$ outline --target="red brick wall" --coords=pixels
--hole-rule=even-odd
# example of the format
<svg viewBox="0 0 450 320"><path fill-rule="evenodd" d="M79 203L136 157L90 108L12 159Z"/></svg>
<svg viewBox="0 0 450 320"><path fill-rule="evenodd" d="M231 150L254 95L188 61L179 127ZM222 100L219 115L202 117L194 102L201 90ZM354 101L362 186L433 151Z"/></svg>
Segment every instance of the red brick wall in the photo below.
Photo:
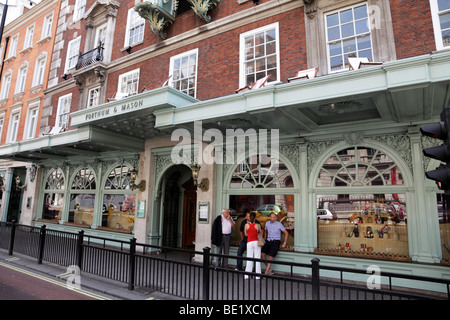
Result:
<svg viewBox="0 0 450 320"><path fill-rule="evenodd" d="M285 83L287 78L292 77L299 70L306 68L306 46L303 7L264 19L203 40L201 41L167 53L163 55L121 70L108 75L107 97L112 97L117 90L118 75L140 67L140 91L144 88L153 89L160 87L168 77L170 57L197 48L199 53L198 66L197 99L204 100L233 93L239 86L239 48L240 34L279 21L281 78ZM122 24L117 22L114 54L124 55L117 46L119 44L123 46L123 37L118 36L126 32L121 28ZM147 22L143 44L132 48L132 52L146 46L145 42L151 42L151 39L161 41L148 27ZM185 19L194 24L199 21L195 15ZM180 16L187 17L194 12L188 11ZM184 25L177 19L177 24ZM223 5L222 1L219 6Z"/></svg>
<svg viewBox="0 0 450 320"><path fill-rule="evenodd" d="M390 3L396 49L397 59L401 59L430 53L436 49L432 20L430 9L429 0L391 0Z"/></svg>

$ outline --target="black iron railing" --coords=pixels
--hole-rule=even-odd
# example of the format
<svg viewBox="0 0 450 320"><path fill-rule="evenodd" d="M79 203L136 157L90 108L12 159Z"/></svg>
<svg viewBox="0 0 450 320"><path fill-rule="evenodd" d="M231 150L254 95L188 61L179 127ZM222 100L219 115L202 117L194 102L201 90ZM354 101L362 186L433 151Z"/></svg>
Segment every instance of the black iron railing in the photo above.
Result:
<svg viewBox="0 0 450 320"><path fill-rule="evenodd" d="M99 237L85 235L83 230L74 233L52 230L45 226L35 227L0 222L0 249L7 250L9 255L17 252L37 259L38 264L46 261L68 267L76 265L84 272L112 279L128 284L128 289L133 290L136 286L145 287L172 295L195 300L355 300L450 299L450 280L380 272L381 287L375 289L371 288L362 281L356 282L355 279L368 278L367 270L359 270L321 265L318 258L312 259L310 264L305 264L282 261L271 261L272 265L283 271L273 275L264 275L217 267L212 262L213 258L226 257L231 260L237 257L213 254L208 246L201 251L194 251L136 243L134 238L129 241L121 241ZM411 290L412 287L421 288L420 283L427 283L426 290ZM264 260L243 257L244 261L252 261L264 263ZM250 279L244 280L246 274Z"/></svg>
<svg viewBox="0 0 450 320"><path fill-rule="evenodd" d="M79 55L77 64L76 65L76 70L78 70L85 67L93 64L100 61L103 61L103 49L104 51L103 45L101 45L85 53Z"/></svg>

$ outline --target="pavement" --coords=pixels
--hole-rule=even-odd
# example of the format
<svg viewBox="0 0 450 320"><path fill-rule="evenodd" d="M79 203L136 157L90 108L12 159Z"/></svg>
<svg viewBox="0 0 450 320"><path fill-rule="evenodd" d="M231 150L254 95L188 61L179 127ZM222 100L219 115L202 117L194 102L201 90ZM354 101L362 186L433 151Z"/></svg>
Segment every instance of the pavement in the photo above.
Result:
<svg viewBox="0 0 450 320"><path fill-rule="evenodd" d="M135 290L128 290L128 284L83 272L81 272L79 279L79 288L81 292L95 296L102 300L187 300L182 298L145 288L135 286ZM43 264L38 264L36 259L23 255L15 253L9 257L7 250L0 249L0 263L5 266L9 266L14 269L28 274L32 274L52 282L57 281L70 287L74 287L77 283L76 281L69 281L73 278L73 273L66 267L43 261Z"/></svg>

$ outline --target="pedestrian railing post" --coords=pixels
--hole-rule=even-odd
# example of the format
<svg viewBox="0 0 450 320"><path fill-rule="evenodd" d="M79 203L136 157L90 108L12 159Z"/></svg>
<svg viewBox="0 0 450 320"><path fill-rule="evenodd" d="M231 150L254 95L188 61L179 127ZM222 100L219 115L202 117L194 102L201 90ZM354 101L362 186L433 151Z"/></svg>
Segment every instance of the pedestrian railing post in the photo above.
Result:
<svg viewBox="0 0 450 320"><path fill-rule="evenodd" d="M210 278L209 268L210 266L210 252L211 248L210 247L207 247L203 248L203 296L203 300L209 300L209 296Z"/></svg>
<svg viewBox="0 0 450 320"><path fill-rule="evenodd" d="M42 225L40 229L39 244L38 263L38 264L42 264L44 249L45 245L46 229L46 225Z"/></svg>
<svg viewBox="0 0 450 320"><path fill-rule="evenodd" d="M16 224L15 220L13 220L12 223L9 246L8 255L13 255L14 243L15 238Z"/></svg>
<svg viewBox="0 0 450 320"><path fill-rule="evenodd" d="M136 247L136 238L132 238L131 240L130 238L130 246L129 265L129 273L128 286L128 290L134 290L135 278L135 267Z"/></svg>
<svg viewBox="0 0 450 320"><path fill-rule="evenodd" d="M82 265L83 249L84 234L84 230L80 230L78 234L77 244L76 257L76 264L79 268L81 272L82 269Z"/></svg>
<svg viewBox="0 0 450 320"><path fill-rule="evenodd" d="M320 298L320 273L319 264L320 260L317 258L315 258L311 260L312 266L312 300L319 300Z"/></svg>

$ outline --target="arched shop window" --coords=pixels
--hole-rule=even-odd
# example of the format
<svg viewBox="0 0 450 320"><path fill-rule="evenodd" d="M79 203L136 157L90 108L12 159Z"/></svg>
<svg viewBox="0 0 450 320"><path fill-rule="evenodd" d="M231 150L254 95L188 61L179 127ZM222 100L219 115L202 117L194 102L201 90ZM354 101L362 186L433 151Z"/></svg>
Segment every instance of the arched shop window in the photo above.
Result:
<svg viewBox="0 0 450 320"><path fill-rule="evenodd" d="M317 204L318 250L321 253L391 259L392 260L409 260L408 249L406 193L402 174L394 160L383 151L375 148L357 146L334 152L323 164L318 175L315 190Z"/></svg>
<svg viewBox="0 0 450 320"><path fill-rule="evenodd" d="M286 227L290 235L287 246L288 250L292 248L294 241L294 186L291 173L284 162L265 155L249 157L237 165L232 173L231 180L228 185L227 192L229 196L229 206L232 210L232 215L234 218L237 226L233 232L231 244L235 245L239 245L240 239L239 232L239 228L244 218L243 213L246 208L252 211L256 211L256 216L264 228L271 212L276 213L279 221Z"/></svg>
<svg viewBox="0 0 450 320"><path fill-rule="evenodd" d="M64 200L64 182L65 182L63 173L61 169L58 168L50 172L45 182L44 191L44 198L42 214L42 219L49 220L49 222L58 222L61 218L63 208Z"/></svg>
<svg viewBox="0 0 450 320"><path fill-rule="evenodd" d="M96 179L93 170L87 167L79 170L75 175L72 181L70 193L70 201L68 222L85 226L91 226L93 222L95 203Z"/></svg>
<svg viewBox="0 0 450 320"><path fill-rule="evenodd" d="M132 232L134 227L136 197L137 191L132 191L130 188L131 176L130 172L131 168L125 165L114 167L108 174L103 190L102 223L102 227L115 231L126 232Z"/></svg>

